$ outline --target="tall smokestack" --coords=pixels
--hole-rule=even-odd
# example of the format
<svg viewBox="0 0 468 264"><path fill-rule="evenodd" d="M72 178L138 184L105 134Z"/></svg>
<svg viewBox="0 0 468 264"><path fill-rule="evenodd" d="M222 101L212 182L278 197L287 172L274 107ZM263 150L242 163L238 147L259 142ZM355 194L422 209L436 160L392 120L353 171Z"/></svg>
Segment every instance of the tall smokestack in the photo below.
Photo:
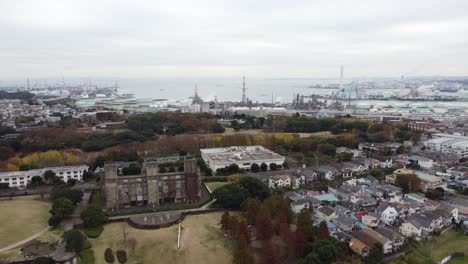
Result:
<svg viewBox="0 0 468 264"><path fill-rule="evenodd" d="M246 104L247 103L246 94L245 79L245 75L243 78L242 96L242 104Z"/></svg>
<svg viewBox="0 0 468 264"><path fill-rule="evenodd" d="M340 81L339 85L340 87L338 88L343 89L343 85L344 71L344 67L342 64L340 67Z"/></svg>

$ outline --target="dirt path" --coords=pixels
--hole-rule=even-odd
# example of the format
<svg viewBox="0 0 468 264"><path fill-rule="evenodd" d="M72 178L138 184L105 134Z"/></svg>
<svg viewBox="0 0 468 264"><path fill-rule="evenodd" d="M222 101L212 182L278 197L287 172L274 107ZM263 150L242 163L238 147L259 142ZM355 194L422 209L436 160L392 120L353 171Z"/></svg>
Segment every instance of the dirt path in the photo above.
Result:
<svg viewBox="0 0 468 264"><path fill-rule="evenodd" d="M48 232L48 231L52 228L48 226L37 233L27 238L15 243L8 246L0 249L0 253L2 253L18 247L23 245L35 239Z"/></svg>

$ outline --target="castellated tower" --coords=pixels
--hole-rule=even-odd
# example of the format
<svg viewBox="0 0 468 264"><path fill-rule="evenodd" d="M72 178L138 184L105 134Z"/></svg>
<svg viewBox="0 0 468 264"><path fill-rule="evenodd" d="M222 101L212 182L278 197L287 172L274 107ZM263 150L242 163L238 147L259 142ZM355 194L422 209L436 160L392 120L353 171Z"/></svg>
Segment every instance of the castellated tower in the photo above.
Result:
<svg viewBox="0 0 468 264"><path fill-rule="evenodd" d="M106 208L111 209L117 209L118 207L118 200L117 175L118 171L117 164L115 163L106 163L104 166L105 170L104 187L104 195L106 204Z"/></svg>
<svg viewBox="0 0 468 264"><path fill-rule="evenodd" d="M186 187L187 201L192 202L199 200L201 197L201 180L200 173L199 173L196 159L189 159L184 161L184 170L186 179L185 181Z"/></svg>
<svg viewBox="0 0 468 264"><path fill-rule="evenodd" d="M147 188L148 196L148 207L153 208L158 207L159 205L159 196L160 198L159 191L158 172L159 168L158 167L158 163L154 161L149 161L145 162L144 167L146 171Z"/></svg>

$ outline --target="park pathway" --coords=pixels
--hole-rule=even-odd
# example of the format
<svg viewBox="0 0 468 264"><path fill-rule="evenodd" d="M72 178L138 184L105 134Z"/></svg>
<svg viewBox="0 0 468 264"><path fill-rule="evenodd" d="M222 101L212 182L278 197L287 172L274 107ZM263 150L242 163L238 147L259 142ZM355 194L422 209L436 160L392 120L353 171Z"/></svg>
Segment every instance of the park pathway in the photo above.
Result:
<svg viewBox="0 0 468 264"><path fill-rule="evenodd" d="M52 227L48 226L37 233L27 238L15 243L8 246L0 249L0 253L2 253L10 250L23 245L35 239L48 232L51 228Z"/></svg>
<svg viewBox="0 0 468 264"><path fill-rule="evenodd" d="M174 213L180 213L180 214L184 213L195 212L199 212L210 211L210 206L216 202L216 199L212 199L211 201L202 206L198 208L186 209L169 211L165 211L149 213L139 214L126 215L122 216L109 217L109 220L113 221L118 220L128 219L128 218L136 216L140 217L143 216L157 216L161 214Z"/></svg>

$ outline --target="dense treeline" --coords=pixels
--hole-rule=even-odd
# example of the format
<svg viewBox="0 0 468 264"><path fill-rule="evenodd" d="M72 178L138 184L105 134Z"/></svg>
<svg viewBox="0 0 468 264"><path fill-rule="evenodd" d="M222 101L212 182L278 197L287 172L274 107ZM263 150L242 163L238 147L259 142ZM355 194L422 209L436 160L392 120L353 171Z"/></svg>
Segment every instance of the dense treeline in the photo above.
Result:
<svg viewBox="0 0 468 264"><path fill-rule="evenodd" d="M4 143L5 147L13 149L17 152L28 153L38 151L57 150L69 148L79 148L85 151L96 151L113 146L133 142L142 142L148 139L140 134L132 131L127 131L116 133L109 132L103 133L94 133L87 131L79 131L75 129L51 128L40 128L25 133L18 138L14 140Z"/></svg>
<svg viewBox="0 0 468 264"><path fill-rule="evenodd" d="M207 133L211 132L218 133L224 131L222 127L215 121L211 115L203 113L199 114L177 113L157 112L159 113L147 113L130 116L128 120L128 128L133 131L141 134L145 136L150 137L156 134L160 134L173 135L185 133Z"/></svg>
<svg viewBox="0 0 468 264"><path fill-rule="evenodd" d="M213 197L217 199L216 204L224 208L240 208L246 199L251 198L256 198L260 200L267 198L270 194L269 188L263 183L259 180L255 178L251 177L241 177L238 182L226 185L217 189L213 193Z"/></svg>
<svg viewBox="0 0 468 264"><path fill-rule="evenodd" d="M27 92L14 92L8 93L10 92L2 91L0 89L0 100L3 99L14 99L25 100L29 100L33 98L34 96L34 94Z"/></svg>
<svg viewBox="0 0 468 264"><path fill-rule="evenodd" d="M369 126L369 122L367 121L351 119L341 118L334 118L318 119L303 117L274 117L266 120L266 130L300 133L310 133L324 131L330 131L334 133L346 132L347 131L357 130L362 132L366 132Z"/></svg>

